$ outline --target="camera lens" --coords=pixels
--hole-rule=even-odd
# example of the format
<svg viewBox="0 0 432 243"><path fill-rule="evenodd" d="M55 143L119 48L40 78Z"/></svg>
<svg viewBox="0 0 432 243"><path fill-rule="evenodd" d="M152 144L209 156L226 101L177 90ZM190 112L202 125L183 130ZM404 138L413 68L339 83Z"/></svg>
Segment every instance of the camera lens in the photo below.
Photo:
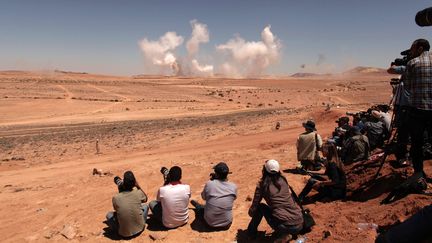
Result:
<svg viewBox="0 0 432 243"><path fill-rule="evenodd" d="M114 182L117 186L121 186L123 183L122 179L118 176L114 177Z"/></svg>

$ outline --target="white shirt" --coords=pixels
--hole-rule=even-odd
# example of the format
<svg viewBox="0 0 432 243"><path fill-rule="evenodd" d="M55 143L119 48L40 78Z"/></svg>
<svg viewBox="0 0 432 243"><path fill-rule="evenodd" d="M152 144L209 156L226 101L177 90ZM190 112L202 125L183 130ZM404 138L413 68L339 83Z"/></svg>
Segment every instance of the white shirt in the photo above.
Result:
<svg viewBox="0 0 432 243"><path fill-rule="evenodd" d="M190 186L183 184L177 184L175 185L169 184L162 187L158 190L157 200L161 202L162 208L162 221L164 226L168 228L173 228L178 227L187 223L188 219L188 209L189 199L191 195L190 190Z"/></svg>

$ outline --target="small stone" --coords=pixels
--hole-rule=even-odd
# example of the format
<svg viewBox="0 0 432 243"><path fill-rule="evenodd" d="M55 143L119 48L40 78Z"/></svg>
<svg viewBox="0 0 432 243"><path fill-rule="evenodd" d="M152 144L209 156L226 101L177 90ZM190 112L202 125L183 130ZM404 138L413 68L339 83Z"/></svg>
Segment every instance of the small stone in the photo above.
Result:
<svg viewBox="0 0 432 243"><path fill-rule="evenodd" d="M94 168L92 173L93 175L97 175L102 176L103 174L102 170L100 169Z"/></svg>
<svg viewBox="0 0 432 243"><path fill-rule="evenodd" d="M332 235L331 231L327 230L326 230L324 231L323 232L323 239L325 239Z"/></svg>
<svg viewBox="0 0 432 243"><path fill-rule="evenodd" d="M245 201L252 201L252 197L249 195L247 196Z"/></svg>
<svg viewBox="0 0 432 243"><path fill-rule="evenodd" d="M151 232L153 233L149 234L150 239L152 239L154 241L161 240L165 239L168 235L168 233L166 232Z"/></svg>
<svg viewBox="0 0 432 243"><path fill-rule="evenodd" d="M22 156L14 156L10 159L13 160L24 160L26 159Z"/></svg>
<svg viewBox="0 0 432 243"><path fill-rule="evenodd" d="M60 234L64 236L65 238L69 239L73 239L76 235L76 231L74 227L68 224L66 224L60 232Z"/></svg>
<svg viewBox="0 0 432 243"><path fill-rule="evenodd" d="M45 208L39 208L35 211L37 212L41 213L39 212L44 212L48 210Z"/></svg>
<svg viewBox="0 0 432 243"><path fill-rule="evenodd" d="M50 239L54 236L55 232L50 230L48 231L47 231L43 233L43 237L47 239Z"/></svg>

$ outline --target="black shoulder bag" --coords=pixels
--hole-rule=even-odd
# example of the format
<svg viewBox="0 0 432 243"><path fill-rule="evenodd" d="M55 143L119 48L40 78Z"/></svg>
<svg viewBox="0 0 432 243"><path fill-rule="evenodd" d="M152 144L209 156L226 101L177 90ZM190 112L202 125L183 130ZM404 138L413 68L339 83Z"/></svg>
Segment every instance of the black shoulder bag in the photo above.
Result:
<svg viewBox="0 0 432 243"><path fill-rule="evenodd" d="M297 194L294 191L290 185L288 185L290 189L292 196L294 200L300 207L301 208L304 222L303 225L303 230L301 231L308 233L306 232L310 232L312 227L316 224L315 221L310 213L310 210L308 209L304 209L301 203L298 198Z"/></svg>

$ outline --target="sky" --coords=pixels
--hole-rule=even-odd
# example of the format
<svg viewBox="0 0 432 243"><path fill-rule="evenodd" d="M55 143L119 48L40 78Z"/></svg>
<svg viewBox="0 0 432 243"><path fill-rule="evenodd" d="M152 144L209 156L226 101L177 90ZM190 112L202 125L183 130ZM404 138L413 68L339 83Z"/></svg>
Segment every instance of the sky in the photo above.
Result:
<svg viewBox="0 0 432 243"><path fill-rule="evenodd" d="M184 66L188 66L193 58L204 64L214 67L214 73L221 72L222 64L227 63L239 67L249 65L249 70L237 70L240 74L255 69L255 62L259 62L265 55L266 63L259 63L260 74L279 75L288 75L298 72L340 72L356 66L369 66L385 68L396 58L400 57L400 52L410 47L413 40L423 38L432 41L432 27L418 27L414 20L417 12L432 5L432 1L420 0L365 0L361 1L347 0L302 0L268 1L246 0L233 1L187 0L158 1L134 0L123 1L105 0L0 0L0 70L50 70L57 69L71 71L121 75L129 75L159 73L161 69L155 68L154 61L140 44L145 38L149 44L157 41L168 32L174 32L184 40L169 51ZM262 49L271 48L278 53L250 55L245 57L254 59L248 61L235 59L236 48L222 48L236 38L240 38L258 50L267 53ZM193 20L206 26L208 33L208 41L199 42L199 51L192 58L185 45L191 37ZM273 44L263 43L262 31L268 26L274 40Z"/></svg>

